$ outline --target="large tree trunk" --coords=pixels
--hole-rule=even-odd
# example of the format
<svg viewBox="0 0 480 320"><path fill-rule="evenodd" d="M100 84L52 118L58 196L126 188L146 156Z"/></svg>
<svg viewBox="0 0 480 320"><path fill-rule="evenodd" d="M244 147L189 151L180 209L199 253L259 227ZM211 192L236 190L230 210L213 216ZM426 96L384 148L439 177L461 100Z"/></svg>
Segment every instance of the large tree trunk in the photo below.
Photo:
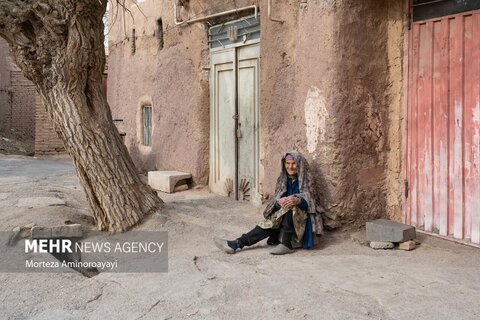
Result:
<svg viewBox="0 0 480 320"><path fill-rule="evenodd" d="M143 217L158 210L161 206L162 202L148 185L143 184L112 120L110 109L102 90L102 74L105 63L104 43L102 18L105 11L107 0L1 0L0 5L0 35L9 43L13 56L27 78L35 84L54 127L72 158L98 228L115 232L127 230L141 221Z"/></svg>

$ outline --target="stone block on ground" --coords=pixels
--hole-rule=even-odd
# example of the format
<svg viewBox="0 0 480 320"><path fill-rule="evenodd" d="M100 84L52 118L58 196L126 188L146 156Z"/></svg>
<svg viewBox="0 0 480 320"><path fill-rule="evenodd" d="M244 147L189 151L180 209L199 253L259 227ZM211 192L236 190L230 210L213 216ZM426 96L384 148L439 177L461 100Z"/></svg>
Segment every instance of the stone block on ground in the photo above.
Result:
<svg viewBox="0 0 480 320"><path fill-rule="evenodd" d="M149 171L148 174L148 183L153 189L158 190L169 193L173 193L176 185L179 181L184 180L191 179L192 177L190 173L181 172L177 171Z"/></svg>
<svg viewBox="0 0 480 320"><path fill-rule="evenodd" d="M66 225L56 226L52 227L52 237L55 238L70 238L79 237L79 238L83 236L83 233L82 228L80 224L69 224L71 225Z"/></svg>
<svg viewBox="0 0 480 320"><path fill-rule="evenodd" d="M394 248L394 244L391 242L387 242L373 241L371 242L370 243L370 247L374 249L390 249Z"/></svg>
<svg viewBox="0 0 480 320"><path fill-rule="evenodd" d="M71 225L66 225L50 227L38 227L36 226L32 228L32 238L35 239L62 238L73 238L77 237L79 238L83 236L83 232L80 224L73 224Z"/></svg>
<svg viewBox="0 0 480 320"><path fill-rule="evenodd" d="M55 197L29 197L27 198L22 198L18 200L17 207L37 207L56 206L65 206L66 202L63 200L59 198Z"/></svg>
<svg viewBox="0 0 480 320"><path fill-rule="evenodd" d="M416 248L416 242L411 240L409 241L403 242L399 244L399 249L408 251L412 250Z"/></svg>
<svg viewBox="0 0 480 320"><path fill-rule="evenodd" d="M30 230L32 231L31 233L32 239L40 239L51 238L52 236L52 229L49 227L43 227L35 226Z"/></svg>
<svg viewBox="0 0 480 320"><path fill-rule="evenodd" d="M416 235L416 232L414 227L385 219L379 219L367 222L366 227L366 237L368 241L381 242L391 242L396 243L403 242L415 239Z"/></svg>

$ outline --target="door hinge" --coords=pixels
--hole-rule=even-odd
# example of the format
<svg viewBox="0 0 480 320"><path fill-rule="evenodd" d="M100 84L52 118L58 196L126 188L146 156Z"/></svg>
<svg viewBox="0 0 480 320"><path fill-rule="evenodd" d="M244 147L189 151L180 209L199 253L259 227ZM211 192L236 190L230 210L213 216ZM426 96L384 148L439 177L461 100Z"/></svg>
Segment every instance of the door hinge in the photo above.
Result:
<svg viewBox="0 0 480 320"><path fill-rule="evenodd" d="M405 198L408 198L409 194L409 187L408 180L405 179L404 182L404 192Z"/></svg>

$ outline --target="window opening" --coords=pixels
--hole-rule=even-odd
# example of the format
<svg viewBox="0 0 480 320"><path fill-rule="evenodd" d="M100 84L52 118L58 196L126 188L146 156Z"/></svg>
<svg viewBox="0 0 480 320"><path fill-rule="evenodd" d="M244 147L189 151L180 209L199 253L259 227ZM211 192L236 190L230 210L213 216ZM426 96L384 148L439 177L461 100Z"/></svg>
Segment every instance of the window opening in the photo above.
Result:
<svg viewBox="0 0 480 320"><path fill-rule="evenodd" d="M136 51L136 41L135 30L133 27L132 31L132 35L131 50L131 54L134 55Z"/></svg>
<svg viewBox="0 0 480 320"><path fill-rule="evenodd" d="M157 19L157 36L159 43L159 48L162 49L163 49L164 45L163 24L162 18L158 18L160 19Z"/></svg>
<svg viewBox="0 0 480 320"><path fill-rule="evenodd" d="M143 118L143 144L146 146L151 146L152 140L152 106L150 105L145 105L147 106L143 106L142 110Z"/></svg>

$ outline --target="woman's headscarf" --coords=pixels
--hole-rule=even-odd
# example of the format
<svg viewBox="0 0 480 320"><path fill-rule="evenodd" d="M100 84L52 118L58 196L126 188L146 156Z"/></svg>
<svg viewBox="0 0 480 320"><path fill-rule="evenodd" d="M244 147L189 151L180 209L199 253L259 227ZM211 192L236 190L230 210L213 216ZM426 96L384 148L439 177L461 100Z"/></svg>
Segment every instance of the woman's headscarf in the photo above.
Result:
<svg viewBox="0 0 480 320"><path fill-rule="evenodd" d="M287 186L288 176L285 167L285 158L287 155L291 155L296 163L297 173L297 177L299 185L299 193L293 195L301 197L308 203L308 207L307 212L315 215L316 209L315 203L310 190L309 177L309 169L307 161L301 153L296 151L292 151L283 156L281 162L281 173L277 180L275 191L275 196L268 204L263 213L263 214L266 219L274 210L276 202L287 192Z"/></svg>

